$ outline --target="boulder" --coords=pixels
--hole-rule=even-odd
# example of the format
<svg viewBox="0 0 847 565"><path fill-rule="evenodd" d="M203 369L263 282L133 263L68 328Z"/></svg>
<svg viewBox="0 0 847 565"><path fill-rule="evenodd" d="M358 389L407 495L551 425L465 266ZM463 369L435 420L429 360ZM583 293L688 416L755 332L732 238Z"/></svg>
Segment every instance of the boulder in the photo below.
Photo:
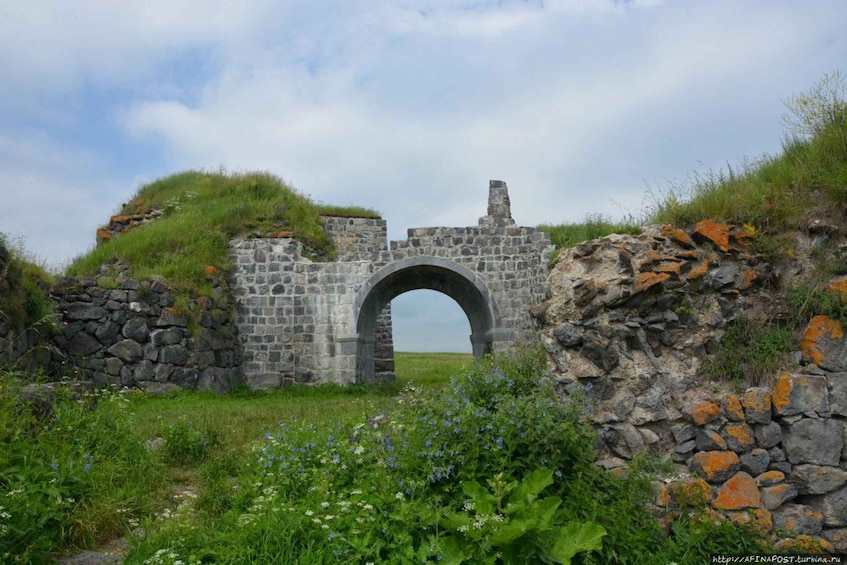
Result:
<svg viewBox="0 0 847 565"><path fill-rule="evenodd" d="M827 379L823 376L782 373L777 379L773 389L772 403L775 414L781 416L789 416L806 412L829 413L829 407Z"/></svg>
<svg viewBox="0 0 847 565"><path fill-rule="evenodd" d="M814 495L827 493L835 490L847 483L847 473L839 468L819 465L804 464L795 466L792 478L792 482L797 488L799 494L810 494Z"/></svg>
<svg viewBox="0 0 847 565"><path fill-rule="evenodd" d="M139 343L144 343L147 339L149 332L147 321L143 318L139 317L137 318L133 318L127 321L122 330L122 334L125 338L134 340Z"/></svg>
<svg viewBox="0 0 847 565"><path fill-rule="evenodd" d="M136 341L129 339L125 339L118 342L109 348L108 352L112 355L119 358L123 361L129 363L142 359L143 355L142 347Z"/></svg>
<svg viewBox="0 0 847 565"><path fill-rule="evenodd" d="M761 506L761 501L758 486L753 478L742 470L734 475L718 488L717 492L712 504L717 510L739 510L749 508L757 508Z"/></svg>
<svg viewBox="0 0 847 565"><path fill-rule="evenodd" d="M738 456L735 452L729 451L708 451L695 453L688 463L689 468L710 483L716 483L725 481L739 469L740 463Z"/></svg>
<svg viewBox="0 0 847 565"><path fill-rule="evenodd" d="M811 507L798 504L789 503L783 505L772 512L773 520L775 526L782 529L788 530L796 534L818 535L822 530L823 526L823 515Z"/></svg>
<svg viewBox="0 0 847 565"><path fill-rule="evenodd" d="M814 363L827 371L836 373L841 372L847 372L847 345L844 338L844 329L841 322L822 315L812 317L801 339L801 351L805 362Z"/></svg>
<svg viewBox="0 0 847 565"><path fill-rule="evenodd" d="M806 463L821 465L834 466L838 465L843 445L843 431L840 422L827 419L816 419L804 418L784 428L783 433L783 445L788 461L794 465Z"/></svg>

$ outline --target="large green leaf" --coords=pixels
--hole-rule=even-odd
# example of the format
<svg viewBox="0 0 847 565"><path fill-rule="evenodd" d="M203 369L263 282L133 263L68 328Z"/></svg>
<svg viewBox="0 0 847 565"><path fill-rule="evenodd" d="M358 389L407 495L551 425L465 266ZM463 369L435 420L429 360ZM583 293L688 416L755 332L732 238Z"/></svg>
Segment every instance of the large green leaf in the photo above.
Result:
<svg viewBox="0 0 847 565"><path fill-rule="evenodd" d="M473 503L478 514L493 514L497 503L496 497L490 493L487 489L477 482L471 481L462 483L463 492L470 498Z"/></svg>
<svg viewBox="0 0 847 565"><path fill-rule="evenodd" d="M590 522L583 523L575 522L569 522L563 526L552 529L541 537L541 549L544 557L554 562L564 565L570 565L572 557L578 553L586 551L599 550L602 546L602 539L606 534L606 530L600 525Z"/></svg>
<svg viewBox="0 0 847 565"><path fill-rule="evenodd" d="M497 547L505 545L519 538L535 527L536 519L531 517L520 519L514 518L505 523L492 534L489 540L492 546Z"/></svg>
<svg viewBox="0 0 847 565"><path fill-rule="evenodd" d="M517 504L525 503L526 504L531 503L545 488L553 483L553 474L552 470L540 467L525 477L511 494L509 498L510 502Z"/></svg>

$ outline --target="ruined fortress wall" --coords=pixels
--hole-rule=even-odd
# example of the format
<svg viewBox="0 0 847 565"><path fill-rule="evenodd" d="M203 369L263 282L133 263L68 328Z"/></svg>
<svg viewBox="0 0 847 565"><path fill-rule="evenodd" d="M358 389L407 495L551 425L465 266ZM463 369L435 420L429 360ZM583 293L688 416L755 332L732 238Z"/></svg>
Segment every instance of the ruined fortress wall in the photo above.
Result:
<svg viewBox="0 0 847 565"><path fill-rule="evenodd" d="M296 382L323 382L350 383L355 381L357 348L356 301L360 291L380 269L407 258L443 258L472 272L489 291L498 320L495 348L507 347L517 339L533 340L535 336L529 310L542 299L551 248L548 235L535 229L516 226L511 219L505 185L492 180L491 197L497 201L476 227L454 228L443 227L410 229L406 240L387 243L385 220L325 217L324 224L335 245L338 256L334 262L316 263L303 256L301 245L289 238L237 240L230 241L230 258L235 268L234 279L237 300L236 317L244 350L244 376L251 387L268 388ZM390 306L386 306L377 323L374 351L375 381L393 380L393 354Z"/></svg>

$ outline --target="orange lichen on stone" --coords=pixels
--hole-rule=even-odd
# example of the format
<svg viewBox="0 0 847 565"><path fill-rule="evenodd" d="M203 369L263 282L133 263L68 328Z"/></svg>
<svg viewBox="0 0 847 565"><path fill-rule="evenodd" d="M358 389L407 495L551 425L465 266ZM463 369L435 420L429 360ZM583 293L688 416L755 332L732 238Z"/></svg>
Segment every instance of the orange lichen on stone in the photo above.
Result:
<svg viewBox="0 0 847 565"><path fill-rule="evenodd" d="M134 215L115 215L110 217L110 225L118 223L127 223L134 219Z"/></svg>
<svg viewBox="0 0 847 565"><path fill-rule="evenodd" d="M738 468L740 464L738 456L735 452L729 451L709 451L695 453L689 466L709 482L722 476Z"/></svg>
<svg viewBox="0 0 847 565"><path fill-rule="evenodd" d="M804 357L816 364L820 364L823 360L823 353L818 345L818 341L823 338L839 339L845 336L841 322L822 315L817 315L812 318L801 339L801 350Z"/></svg>
<svg viewBox="0 0 847 565"><path fill-rule="evenodd" d="M662 260L663 256L656 251L651 249L642 254L637 257L636 261L636 265L639 271L643 271L643 270L653 264Z"/></svg>
<svg viewBox="0 0 847 565"><path fill-rule="evenodd" d="M707 482L700 478L693 477L672 483L668 486L671 504L675 506L701 506L711 501L712 493L711 487Z"/></svg>
<svg viewBox="0 0 847 565"><path fill-rule="evenodd" d="M724 252L728 251L729 237L729 227L725 224L706 219L699 222L695 225L694 233L707 240L715 244L720 250Z"/></svg>
<svg viewBox="0 0 847 565"><path fill-rule="evenodd" d="M105 228L98 228L96 232L96 238L98 242L101 241L105 241L111 239L112 237L109 233Z"/></svg>
<svg viewBox="0 0 847 565"><path fill-rule="evenodd" d="M746 391L742 396L740 400L745 409L751 414L762 414L771 412L772 400L772 393L769 389L763 388L752 388Z"/></svg>
<svg viewBox="0 0 847 565"><path fill-rule="evenodd" d="M719 406L711 402L705 401L691 402L683 408L683 413L693 423L699 426L705 425L720 416L721 410Z"/></svg>
<svg viewBox="0 0 847 565"><path fill-rule="evenodd" d="M666 262L657 266L654 271L658 273L667 273L674 274L680 276L683 263L679 262Z"/></svg>
<svg viewBox="0 0 847 565"><path fill-rule="evenodd" d="M843 299L847 298L847 276L843 276L832 279L827 286L827 291L830 295L839 297Z"/></svg>
<svg viewBox="0 0 847 565"><path fill-rule="evenodd" d="M655 273L650 272L639 274L636 278L634 286L634 292L637 293L642 292L656 285L664 282L670 278L670 274L666 273Z"/></svg>
<svg viewBox="0 0 847 565"><path fill-rule="evenodd" d="M747 424L741 423L737 423L735 424L729 424L725 426L724 433L729 441L730 437L735 440L742 450L746 450L752 448L755 443L755 439L751 429Z"/></svg>
<svg viewBox="0 0 847 565"><path fill-rule="evenodd" d="M698 255L697 251L693 250L684 250L677 252L674 256L678 259L697 259Z"/></svg>
<svg viewBox="0 0 847 565"><path fill-rule="evenodd" d="M751 525L764 530L770 530L773 526L772 516L770 511L760 508L755 508L742 511L727 512L727 515L732 522L742 526Z"/></svg>
<svg viewBox="0 0 847 565"><path fill-rule="evenodd" d="M707 259L702 261L699 265L694 266L688 273L686 276L686 280L692 280L703 276L707 274L709 269L709 260Z"/></svg>
<svg viewBox="0 0 847 565"><path fill-rule="evenodd" d="M655 501L655 505L661 508L667 508L670 503L670 493L668 487L664 484L658 481L655 485L655 495L656 493Z"/></svg>
<svg viewBox="0 0 847 565"><path fill-rule="evenodd" d="M293 232L286 230L282 230L278 231L269 232L267 235L268 238L288 238L293 236Z"/></svg>
<svg viewBox="0 0 847 565"><path fill-rule="evenodd" d="M785 479L785 475L782 471L774 470L769 470L756 477L757 484L760 486L771 486L781 482Z"/></svg>
<svg viewBox="0 0 847 565"><path fill-rule="evenodd" d="M810 554L819 554L823 552L834 553L835 549L833 545L825 539L807 535L798 535L800 536L779 541L774 546L775 549L782 551L800 552Z"/></svg>
<svg viewBox="0 0 847 565"><path fill-rule="evenodd" d="M793 389L793 380L788 372L782 372L776 379L773 389L772 401L776 414L782 414L785 410L786 407L790 405L790 395Z"/></svg>
<svg viewBox="0 0 847 565"><path fill-rule="evenodd" d="M724 483L719 489L712 503L715 508L721 510L738 510L746 508L756 508L761 506L761 501L758 487L754 479L750 475L742 471L737 473Z"/></svg>
<svg viewBox="0 0 847 565"><path fill-rule="evenodd" d="M682 245L690 247L693 246L693 242L688 234L683 230L672 226L668 224L664 224L662 229L665 236Z"/></svg>
<svg viewBox="0 0 847 565"><path fill-rule="evenodd" d="M204 267L204 273L209 276L214 277L218 277L220 273L219 269L216 267L211 265L207 265L209 266Z"/></svg>
<svg viewBox="0 0 847 565"><path fill-rule="evenodd" d="M141 214L146 200L145 198L141 198L134 200L132 204L135 206L137 214Z"/></svg>
<svg viewBox="0 0 847 565"><path fill-rule="evenodd" d="M744 414L742 405L737 395L729 393L722 398L722 407L728 419L736 421L744 421Z"/></svg>
<svg viewBox="0 0 847 565"><path fill-rule="evenodd" d="M759 278L759 273L754 269L747 269L742 273L741 280L741 289L746 289L750 288L755 281Z"/></svg>
<svg viewBox="0 0 847 565"><path fill-rule="evenodd" d="M755 232L751 229L746 226L741 227L736 229L733 235L737 243L741 245L747 245L751 238L755 237Z"/></svg>

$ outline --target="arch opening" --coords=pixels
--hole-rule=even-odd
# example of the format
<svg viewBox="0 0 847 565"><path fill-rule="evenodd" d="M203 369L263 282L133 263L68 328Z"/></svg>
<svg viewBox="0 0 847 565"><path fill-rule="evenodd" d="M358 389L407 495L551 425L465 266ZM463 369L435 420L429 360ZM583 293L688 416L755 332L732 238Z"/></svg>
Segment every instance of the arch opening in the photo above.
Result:
<svg viewBox="0 0 847 565"><path fill-rule="evenodd" d="M378 318L383 309L395 297L406 292L422 289L433 290L444 294L456 301L467 317L471 330L470 339L474 356L478 359L493 350L495 341L511 337L510 332L498 328L498 317L495 304L486 286L479 276L457 263L437 257L416 257L401 260L386 266L372 276L359 292L354 303L354 325L357 335L356 382L371 382L374 378L374 333Z"/></svg>
<svg viewBox="0 0 847 565"><path fill-rule="evenodd" d="M423 353L471 353L469 337L470 333L470 326L466 315L459 305L450 297L436 291L420 289L399 295L390 302L391 322L391 336L395 352Z"/></svg>

